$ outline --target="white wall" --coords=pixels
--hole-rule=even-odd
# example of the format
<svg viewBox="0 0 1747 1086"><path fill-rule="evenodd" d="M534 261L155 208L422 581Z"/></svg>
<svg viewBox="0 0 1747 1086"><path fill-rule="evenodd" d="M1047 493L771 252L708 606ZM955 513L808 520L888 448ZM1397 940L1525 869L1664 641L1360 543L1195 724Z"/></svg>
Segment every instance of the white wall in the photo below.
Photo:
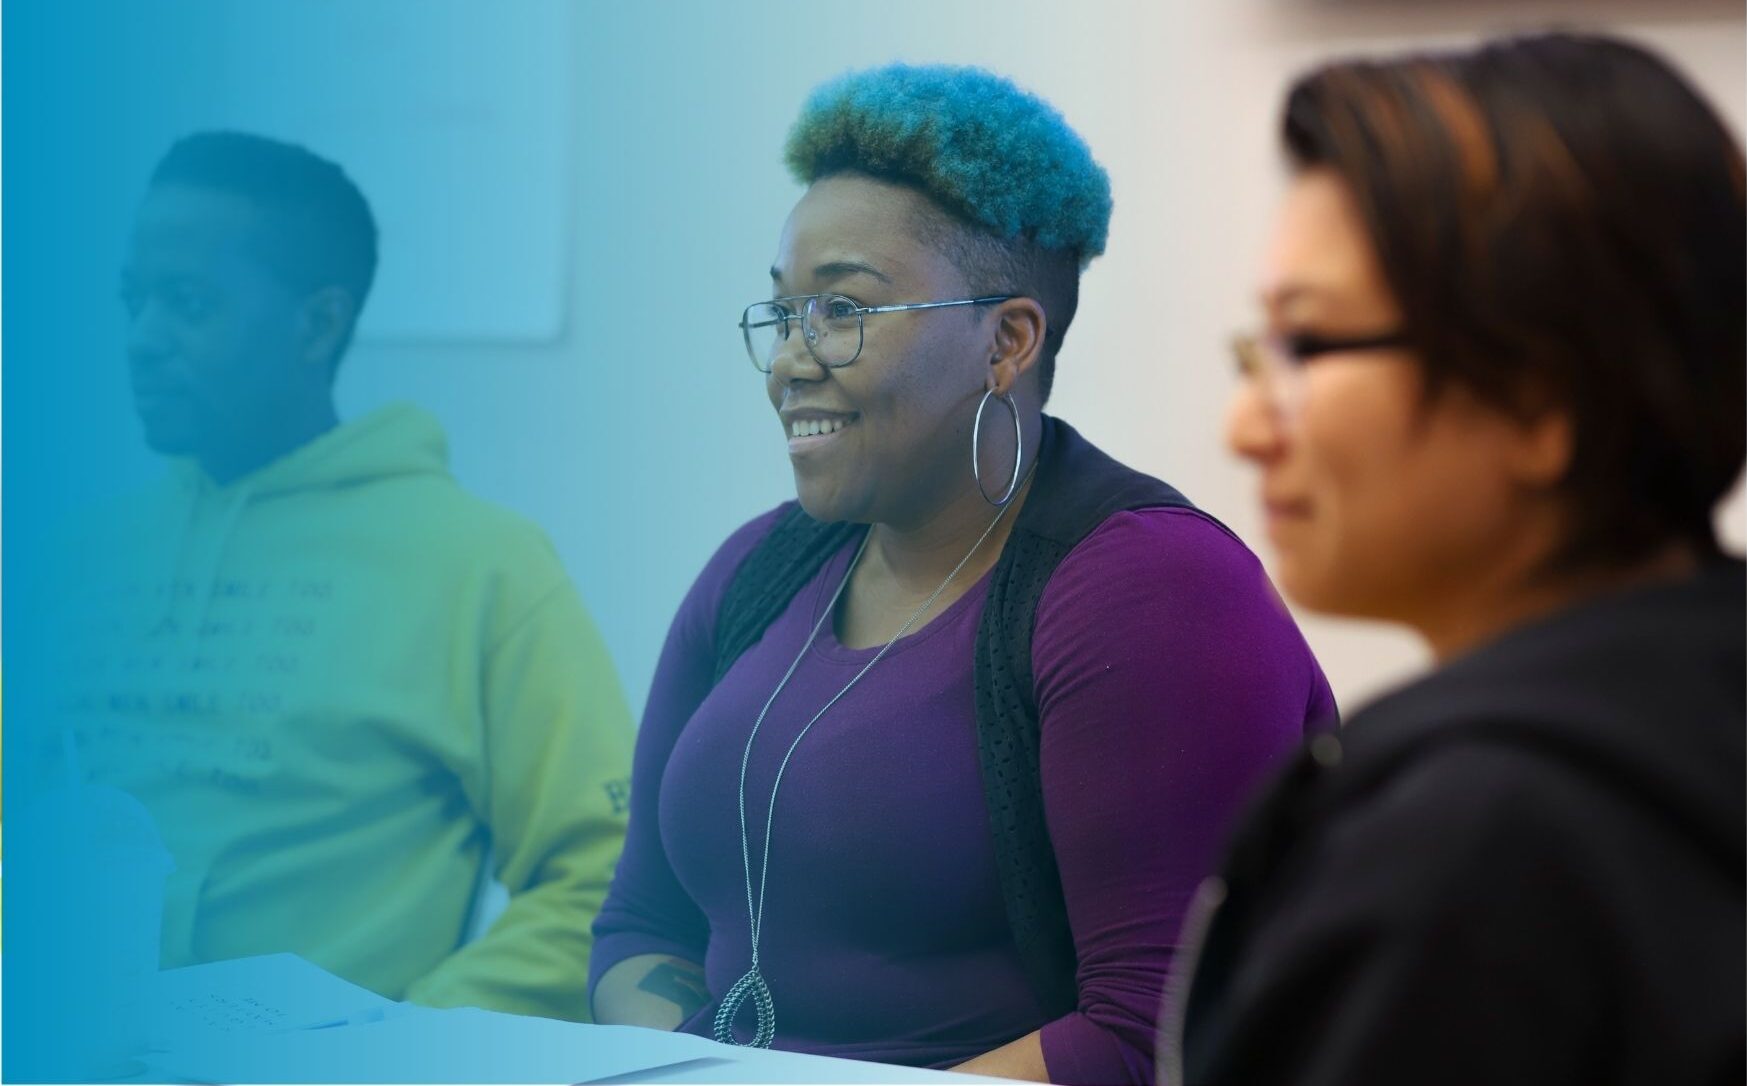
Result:
<svg viewBox="0 0 1747 1086"><path fill-rule="evenodd" d="M724 10L704 4L586 5L575 22L580 168L571 311L562 336L550 344L362 343L343 371L342 402L350 413L398 397L424 402L449 424L458 473L472 489L526 512L548 528L593 607L639 706L669 617L698 567L732 527L791 493L786 460L757 376L745 362L733 325L741 306L759 296L779 225L799 191L778 164L781 137L808 87L837 71L899 59L982 63L1008 74L1057 103L1111 172L1117 201L1109 250L1084 279L1081 311L1062 358L1053 409L1121 459L1175 483L1249 539L1261 540L1249 477L1220 448L1221 413L1233 379L1224 346L1230 331L1253 321L1252 275L1280 179L1273 132L1279 96L1291 74L1324 55L1468 41L1481 31L1570 23L1618 30L1659 47L1685 67L1740 130L1744 116L1743 12L1738 4L1683 2L1384 3L1329 0L1226 0L1222 2L947 5L900 1L871 9L781 2ZM1346 707L1423 664L1420 648L1398 631L1305 617L1305 628ZM1747 540L1747 511L1738 494L1727 515L1732 539ZM490 57L457 78L493 78Z"/></svg>

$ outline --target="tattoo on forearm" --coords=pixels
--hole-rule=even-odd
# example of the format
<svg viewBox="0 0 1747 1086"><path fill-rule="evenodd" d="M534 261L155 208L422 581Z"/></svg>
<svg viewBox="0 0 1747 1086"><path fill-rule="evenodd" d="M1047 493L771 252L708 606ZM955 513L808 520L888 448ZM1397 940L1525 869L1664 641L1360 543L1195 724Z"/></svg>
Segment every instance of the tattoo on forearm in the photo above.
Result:
<svg viewBox="0 0 1747 1086"><path fill-rule="evenodd" d="M710 998L702 969L692 964L669 961L655 966L639 981L638 988L673 1003L680 1008L685 1017L689 1018L706 1005Z"/></svg>

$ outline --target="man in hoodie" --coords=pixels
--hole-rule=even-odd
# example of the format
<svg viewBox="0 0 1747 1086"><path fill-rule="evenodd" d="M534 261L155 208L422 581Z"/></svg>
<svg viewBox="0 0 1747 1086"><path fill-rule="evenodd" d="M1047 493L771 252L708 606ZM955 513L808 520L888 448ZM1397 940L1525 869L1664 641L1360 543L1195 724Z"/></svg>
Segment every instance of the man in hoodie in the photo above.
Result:
<svg viewBox="0 0 1747 1086"><path fill-rule="evenodd" d="M463 492L448 471L443 431L423 410L399 404L348 422L338 420L331 386L373 278L377 234L365 198L339 167L301 148L249 135L217 131L182 139L156 167L121 273L132 387L149 446L174 460L171 478L86 537L76 614L101 617L80 627L69 732L81 775L129 790L149 807L177 865L166 888L162 966L289 950L391 998L583 1019L592 922L623 842L631 721L607 652L553 550L536 526ZM507 887L510 903L482 936L467 938L488 875Z"/></svg>

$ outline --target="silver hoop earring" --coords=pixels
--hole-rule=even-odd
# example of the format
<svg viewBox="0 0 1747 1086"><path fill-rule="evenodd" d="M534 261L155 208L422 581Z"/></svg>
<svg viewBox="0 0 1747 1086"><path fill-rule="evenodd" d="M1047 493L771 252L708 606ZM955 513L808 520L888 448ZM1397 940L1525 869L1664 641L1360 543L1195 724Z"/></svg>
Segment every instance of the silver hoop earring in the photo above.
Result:
<svg viewBox="0 0 1747 1086"><path fill-rule="evenodd" d="M1015 463L1009 484L1005 492L998 500L990 498L980 478L980 428L983 411L994 390L988 389L979 403L973 426L972 460L973 476L980 494L994 508L1002 508L1013 499L1020 481L1020 472L1023 461L1023 440L1019 411L1012 395L1004 394L998 398L1009 408L1014 423L1016 439L1016 450Z"/></svg>

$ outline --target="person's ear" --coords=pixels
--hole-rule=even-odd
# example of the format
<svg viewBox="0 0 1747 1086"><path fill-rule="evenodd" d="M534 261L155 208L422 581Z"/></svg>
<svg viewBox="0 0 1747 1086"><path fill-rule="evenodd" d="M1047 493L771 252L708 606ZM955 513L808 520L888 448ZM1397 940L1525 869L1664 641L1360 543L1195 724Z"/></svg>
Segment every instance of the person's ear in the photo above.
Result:
<svg viewBox="0 0 1747 1086"><path fill-rule="evenodd" d="M356 319L357 308L350 291L337 285L316 290L304 299L299 317L300 347L299 358L306 365L320 368L324 377L331 371Z"/></svg>
<svg viewBox="0 0 1747 1086"><path fill-rule="evenodd" d="M1032 298L1015 297L995 305L993 343L987 387L1000 395L1009 394L1022 377L1036 367L1041 360L1047 328L1047 319L1041 304Z"/></svg>
<svg viewBox="0 0 1747 1086"><path fill-rule="evenodd" d="M1567 411L1550 408L1539 411L1531 417L1517 421L1507 457L1507 467L1518 482L1532 489L1545 490L1557 485L1568 473L1573 457L1575 438L1571 416Z"/></svg>

